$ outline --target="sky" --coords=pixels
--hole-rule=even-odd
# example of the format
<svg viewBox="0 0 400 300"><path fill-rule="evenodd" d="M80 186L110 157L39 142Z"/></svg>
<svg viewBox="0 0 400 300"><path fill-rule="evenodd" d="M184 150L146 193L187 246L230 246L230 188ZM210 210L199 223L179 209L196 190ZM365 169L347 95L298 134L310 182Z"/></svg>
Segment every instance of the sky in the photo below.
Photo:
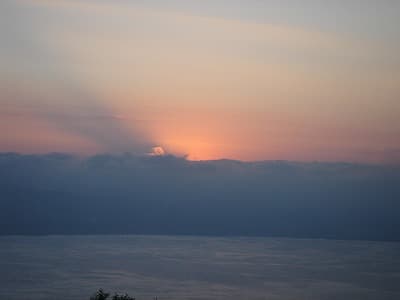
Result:
<svg viewBox="0 0 400 300"><path fill-rule="evenodd" d="M400 162L400 2L393 0L303 1L209 0L197 1L115 0L2 0L0 6L0 152L38 153L63 152L87 155L102 153L171 154L197 160L228 158L247 161L260 160L337 161L392 164Z"/></svg>

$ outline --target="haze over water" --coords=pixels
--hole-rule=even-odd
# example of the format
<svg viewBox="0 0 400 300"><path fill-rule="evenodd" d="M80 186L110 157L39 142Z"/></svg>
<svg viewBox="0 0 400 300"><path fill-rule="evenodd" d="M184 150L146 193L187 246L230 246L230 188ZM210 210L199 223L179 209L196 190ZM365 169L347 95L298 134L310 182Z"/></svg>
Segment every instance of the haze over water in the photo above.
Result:
<svg viewBox="0 0 400 300"><path fill-rule="evenodd" d="M400 243L268 238L222 238L175 236L130 236L68 236L18 237L12 236L0 238L0 298L10 300L28 299L33 300L71 300L88 299L92 292L101 287L108 291L127 292L138 299L153 299L154 295L161 299L255 299L296 300L315 299L366 300L370 299L395 300L400 298Z"/></svg>

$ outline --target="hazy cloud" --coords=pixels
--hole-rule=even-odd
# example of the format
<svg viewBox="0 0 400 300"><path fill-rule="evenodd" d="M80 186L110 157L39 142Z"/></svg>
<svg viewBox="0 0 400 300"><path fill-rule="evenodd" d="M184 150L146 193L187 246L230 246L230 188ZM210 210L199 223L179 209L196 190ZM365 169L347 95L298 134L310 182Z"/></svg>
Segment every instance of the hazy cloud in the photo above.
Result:
<svg viewBox="0 0 400 300"><path fill-rule="evenodd" d="M251 235L393 240L400 240L400 197L400 167L378 166L341 163L301 163L282 161L272 161L248 163L228 160L195 162L172 156L99 155L83 159L64 154L34 155L21 155L10 153L0 155L0 226L2 234L59 233L142 233L232 235Z"/></svg>

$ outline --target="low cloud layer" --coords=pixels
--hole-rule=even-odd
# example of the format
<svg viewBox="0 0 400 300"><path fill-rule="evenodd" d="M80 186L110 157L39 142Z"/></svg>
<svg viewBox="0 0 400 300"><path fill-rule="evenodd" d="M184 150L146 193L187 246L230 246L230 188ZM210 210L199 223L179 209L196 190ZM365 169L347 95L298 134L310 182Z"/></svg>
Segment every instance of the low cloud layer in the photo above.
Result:
<svg viewBox="0 0 400 300"><path fill-rule="evenodd" d="M301 163L281 161L254 162L250 163L226 160L195 162L172 156L99 155L83 159L65 154L27 155L5 153L0 155L0 234L101 234L112 233L161 234L242 235L278 236L349 239L400 240L400 167L361 165L337 163Z"/></svg>

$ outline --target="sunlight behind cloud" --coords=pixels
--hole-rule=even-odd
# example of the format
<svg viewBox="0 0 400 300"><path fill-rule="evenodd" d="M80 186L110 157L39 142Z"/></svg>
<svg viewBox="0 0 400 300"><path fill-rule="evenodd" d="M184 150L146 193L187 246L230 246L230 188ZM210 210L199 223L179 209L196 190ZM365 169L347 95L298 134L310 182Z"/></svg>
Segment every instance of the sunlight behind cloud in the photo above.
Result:
<svg viewBox="0 0 400 300"><path fill-rule="evenodd" d="M244 17L227 10L215 12L212 0L196 4L176 1L170 5L132 1L73 1L19 0L2 3L9 12L3 21L4 41L7 46L0 58L5 67L0 75L8 80L2 86L0 100L8 105L10 101L4 89L18 89L22 81L33 86L30 96L16 99L12 104L31 103L38 112L32 116L74 136L92 141L108 151L130 151L143 154L152 145L162 145L171 153L177 153L200 159L226 157L240 159L338 159L353 160L368 152L371 157L361 159L378 161L383 150L400 148L396 138L400 132L399 113L400 78L398 52L400 43L383 24L386 34L378 37L386 42L378 43L374 33L361 35L352 30L328 30L326 24L305 25L294 18L291 22L272 18L268 10L252 11L252 6L246 6L246 12L256 14L258 18ZM16 123L13 130L22 131ZM15 20L23 25L15 27ZM4 28L13 28L12 34Z"/></svg>

